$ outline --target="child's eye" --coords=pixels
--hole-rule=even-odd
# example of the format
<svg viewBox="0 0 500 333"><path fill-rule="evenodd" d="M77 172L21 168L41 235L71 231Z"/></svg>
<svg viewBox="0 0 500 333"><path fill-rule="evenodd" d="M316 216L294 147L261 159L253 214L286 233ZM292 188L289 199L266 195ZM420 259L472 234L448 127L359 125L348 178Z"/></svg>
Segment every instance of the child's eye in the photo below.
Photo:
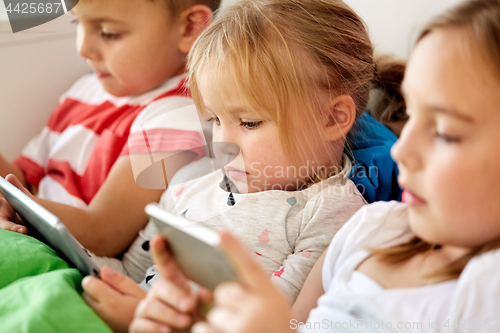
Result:
<svg viewBox="0 0 500 333"><path fill-rule="evenodd" d="M255 129L263 122L261 121L253 121L251 122L241 121L240 126L242 126L248 129L253 130L251 129Z"/></svg>
<svg viewBox="0 0 500 333"><path fill-rule="evenodd" d="M116 34L110 33L101 32L101 36L106 39L113 40L115 40L119 38L120 36L120 34Z"/></svg>
<svg viewBox="0 0 500 333"><path fill-rule="evenodd" d="M214 117L212 117L207 121L209 122L213 122L217 125L220 125L220 121L218 117L212 116Z"/></svg>
<svg viewBox="0 0 500 333"><path fill-rule="evenodd" d="M436 137L446 143L457 143L461 141L461 139L457 137L452 137L447 135L443 133L436 132Z"/></svg>
<svg viewBox="0 0 500 333"><path fill-rule="evenodd" d="M79 22L77 18L73 18L70 23L73 24L79 24Z"/></svg>

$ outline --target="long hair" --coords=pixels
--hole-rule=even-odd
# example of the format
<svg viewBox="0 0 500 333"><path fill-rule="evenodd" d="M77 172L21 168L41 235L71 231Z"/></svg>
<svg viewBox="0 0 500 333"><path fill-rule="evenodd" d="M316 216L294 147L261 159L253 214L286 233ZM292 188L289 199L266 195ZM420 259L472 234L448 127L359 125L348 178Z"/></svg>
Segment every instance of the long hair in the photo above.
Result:
<svg viewBox="0 0 500 333"><path fill-rule="evenodd" d="M417 43L430 34L437 30L446 29L455 29L463 34L462 56L470 57L470 63L477 62L479 58L490 70L500 84L500 0L472 0L463 3L430 22L425 28L418 39ZM387 248L369 250L380 260L391 263L398 263L410 259L416 254L432 250L438 245L428 243L416 237L407 243ZM500 248L500 239L496 239L486 244L474 248L471 252L430 275L435 278L443 281L457 278L471 259L488 251Z"/></svg>

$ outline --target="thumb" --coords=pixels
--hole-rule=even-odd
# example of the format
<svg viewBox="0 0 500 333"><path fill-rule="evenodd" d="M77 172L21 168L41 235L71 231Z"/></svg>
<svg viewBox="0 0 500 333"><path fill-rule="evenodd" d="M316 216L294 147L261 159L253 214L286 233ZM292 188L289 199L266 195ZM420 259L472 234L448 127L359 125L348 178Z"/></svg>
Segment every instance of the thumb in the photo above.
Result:
<svg viewBox="0 0 500 333"><path fill-rule="evenodd" d="M138 285L133 280L126 276L120 273L115 271L107 266L103 266L100 272L100 276L102 280L115 289L123 294L128 295L134 296L141 299L145 297L147 293Z"/></svg>
<svg viewBox="0 0 500 333"><path fill-rule="evenodd" d="M24 187L24 186L18 179L15 175L11 174L10 174L5 177L6 180L20 190L25 194L31 197L33 197L33 196L29 190Z"/></svg>
<svg viewBox="0 0 500 333"><path fill-rule="evenodd" d="M220 232L221 241L220 246L231 261L238 277L239 282L253 289L257 290L261 289L270 284L269 277L262 269L258 263L253 259L250 252L230 233L224 230Z"/></svg>

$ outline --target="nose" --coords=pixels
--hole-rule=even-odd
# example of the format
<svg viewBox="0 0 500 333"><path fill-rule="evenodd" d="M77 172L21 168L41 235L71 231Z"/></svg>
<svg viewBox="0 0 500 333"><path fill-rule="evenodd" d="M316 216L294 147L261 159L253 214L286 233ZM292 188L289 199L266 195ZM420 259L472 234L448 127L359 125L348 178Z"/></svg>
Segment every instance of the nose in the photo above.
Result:
<svg viewBox="0 0 500 333"><path fill-rule="evenodd" d="M80 23L77 28L77 49L81 57L85 60L97 61L101 60L101 57L97 47L97 41L91 33L85 31L85 27Z"/></svg>
<svg viewBox="0 0 500 333"><path fill-rule="evenodd" d="M391 155L400 168L403 167L409 170L414 171L422 167L422 160L420 152L423 143L420 138L418 127L418 124L411 117L402 130L399 140L394 144L391 150Z"/></svg>
<svg viewBox="0 0 500 333"><path fill-rule="evenodd" d="M214 125L213 136L213 141L212 145L214 156L224 165L226 165L240 154L240 148L238 144L237 135L236 131L231 124L225 125L221 123L220 125Z"/></svg>

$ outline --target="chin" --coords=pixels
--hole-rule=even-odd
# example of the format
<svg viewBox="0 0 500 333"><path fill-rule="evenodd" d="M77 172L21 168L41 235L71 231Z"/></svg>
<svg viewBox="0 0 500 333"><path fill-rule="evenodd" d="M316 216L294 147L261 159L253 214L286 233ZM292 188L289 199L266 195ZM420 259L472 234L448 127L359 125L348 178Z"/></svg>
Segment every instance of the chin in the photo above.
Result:
<svg viewBox="0 0 500 333"><path fill-rule="evenodd" d="M433 219L414 212L410 210L409 219L409 224L410 228L414 234L422 240L429 243L434 244L439 242L437 238L436 230L432 227L434 223Z"/></svg>
<svg viewBox="0 0 500 333"><path fill-rule="evenodd" d="M139 95L143 93L143 91L135 91L138 89L131 89L115 83L107 81L110 78L105 78L103 79L99 79L101 84L106 91L110 94L116 97L121 97L134 96Z"/></svg>

